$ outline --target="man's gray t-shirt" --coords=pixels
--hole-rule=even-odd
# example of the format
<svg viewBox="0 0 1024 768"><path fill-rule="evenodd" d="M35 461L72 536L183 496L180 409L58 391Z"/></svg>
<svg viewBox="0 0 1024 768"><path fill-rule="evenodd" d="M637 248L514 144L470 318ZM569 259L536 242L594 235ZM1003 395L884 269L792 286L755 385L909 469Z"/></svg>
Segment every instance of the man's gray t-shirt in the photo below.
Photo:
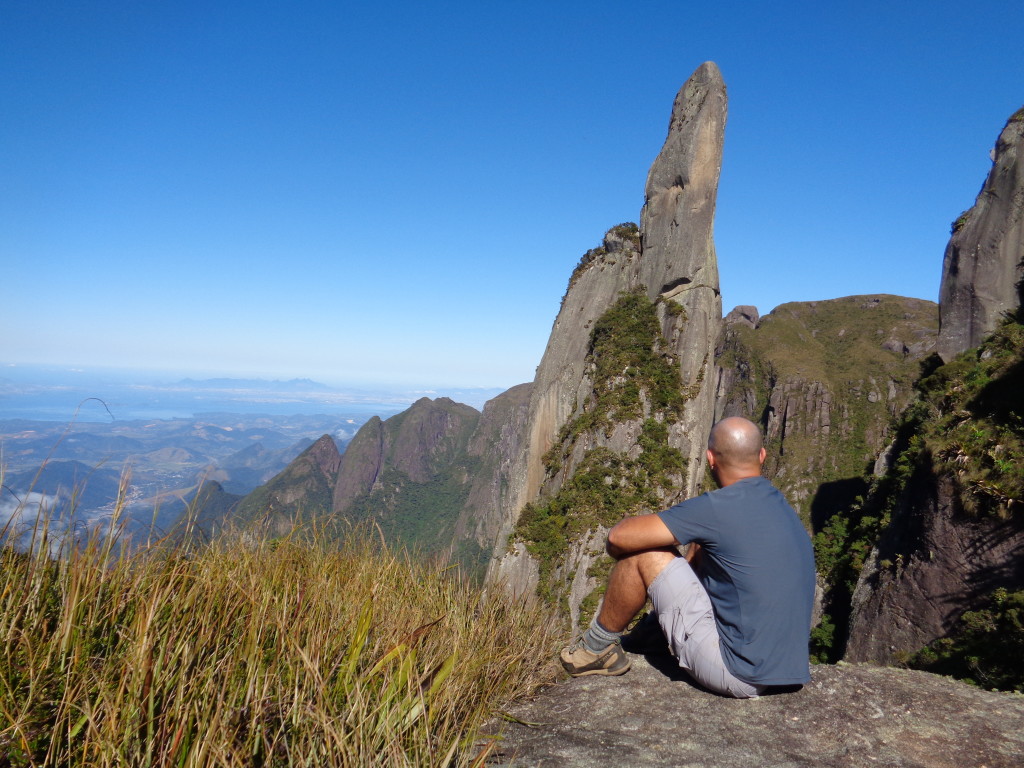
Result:
<svg viewBox="0 0 1024 768"><path fill-rule="evenodd" d="M788 685L809 683L808 642L815 581L815 569L810 536L780 492L764 477L751 477L683 502L658 514L680 544L695 542L701 545L704 553L696 573L710 596L720 637L723 659L728 669L739 679L759 685Z"/></svg>

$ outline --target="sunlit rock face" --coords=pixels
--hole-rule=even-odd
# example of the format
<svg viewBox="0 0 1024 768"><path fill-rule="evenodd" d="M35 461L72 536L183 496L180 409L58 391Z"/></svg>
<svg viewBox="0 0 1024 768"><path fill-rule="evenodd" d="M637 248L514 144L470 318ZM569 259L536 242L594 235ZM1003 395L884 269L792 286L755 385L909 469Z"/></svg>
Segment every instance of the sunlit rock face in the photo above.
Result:
<svg viewBox="0 0 1024 768"><path fill-rule="evenodd" d="M940 333L937 351L947 363L960 352L978 346L985 337L994 331L1003 316L1021 307L1024 276L1024 108L1010 118L999 136L992 154L993 164L973 207L961 215L953 224L953 232L945 252L940 293Z"/></svg>

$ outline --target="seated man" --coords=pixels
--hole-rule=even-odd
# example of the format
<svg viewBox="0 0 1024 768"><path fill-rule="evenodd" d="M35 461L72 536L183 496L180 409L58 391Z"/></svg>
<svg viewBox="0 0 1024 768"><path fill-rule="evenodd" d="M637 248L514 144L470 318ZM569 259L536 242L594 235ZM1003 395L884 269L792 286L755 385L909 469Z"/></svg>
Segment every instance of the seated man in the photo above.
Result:
<svg viewBox="0 0 1024 768"><path fill-rule="evenodd" d="M607 551L616 560L600 610L579 642L561 652L562 664L571 675L620 675L631 665L620 644L621 634L650 598L662 629L679 664L696 682L716 693L741 698L754 697L771 687L809 683L808 641L816 572L809 535L783 496L760 474L765 455L759 428L744 418L732 417L718 422L711 431L707 453L708 464L720 488L683 502L663 512L628 518L616 524L608 534ZM700 545L699 565L694 569L674 546L692 543Z"/></svg>

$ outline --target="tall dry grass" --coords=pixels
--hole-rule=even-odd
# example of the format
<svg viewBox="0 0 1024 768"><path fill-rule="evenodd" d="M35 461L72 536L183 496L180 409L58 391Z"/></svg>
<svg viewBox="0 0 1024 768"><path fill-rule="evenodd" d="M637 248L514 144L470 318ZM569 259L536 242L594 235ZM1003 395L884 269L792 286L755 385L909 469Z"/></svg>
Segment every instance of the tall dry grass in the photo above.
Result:
<svg viewBox="0 0 1024 768"><path fill-rule="evenodd" d="M43 541L31 555L0 551L0 766L464 766L482 762L477 731L490 714L550 677L554 649L549 618L537 609L466 584L453 569L390 553L372 536L350 536L340 550L322 540L250 541L225 538L202 550L150 549L131 556L116 553L99 537L52 560Z"/></svg>

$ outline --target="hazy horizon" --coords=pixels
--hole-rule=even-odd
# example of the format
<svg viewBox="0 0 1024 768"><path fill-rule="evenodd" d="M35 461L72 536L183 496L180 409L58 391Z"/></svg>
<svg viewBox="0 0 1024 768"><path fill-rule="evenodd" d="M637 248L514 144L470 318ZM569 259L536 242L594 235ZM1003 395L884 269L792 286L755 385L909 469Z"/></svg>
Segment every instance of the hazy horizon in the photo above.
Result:
<svg viewBox="0 0 1024 768"><path fill-rule="evenodd" d="M267 413L272 415L353 413L386 416L397 413L421 397L448 397L481 410L484 403L504 389L475 387L404 387L394 384L327 382L303 376L281 379L256 376L231 376L216 372L192 371L140 371L126 368L0 364L0 420L12 419L105 421L153 418L192 418L205 413Z"/></svg>

